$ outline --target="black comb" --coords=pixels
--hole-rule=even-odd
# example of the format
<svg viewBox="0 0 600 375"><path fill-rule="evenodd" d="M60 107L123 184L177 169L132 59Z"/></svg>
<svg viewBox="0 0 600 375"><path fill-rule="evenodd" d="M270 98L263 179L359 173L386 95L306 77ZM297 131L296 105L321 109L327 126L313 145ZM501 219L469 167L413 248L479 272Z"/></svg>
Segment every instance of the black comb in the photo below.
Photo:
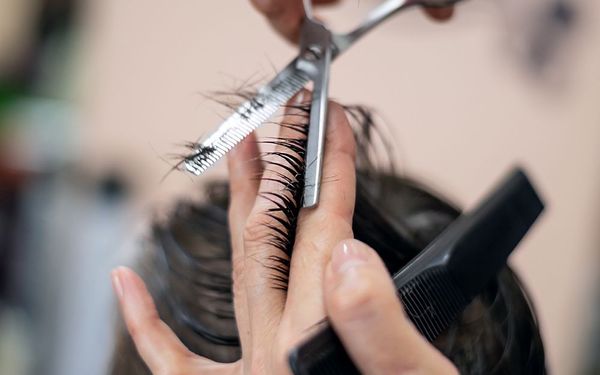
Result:
<svg viewBox="0 0 600 375"><path fill-rule="evenodd" d="M497 274L505 264L508 257L536 220L545 207L524 172L517 168L485 199L474 210L462 215L410 262L394 275L393 279L407 315L422 335L431 342L442 333ZM352 362L339 339L329 324L325 322L319 332L294 349L288 357L294 375L312 375L361 374Z"/></svg>

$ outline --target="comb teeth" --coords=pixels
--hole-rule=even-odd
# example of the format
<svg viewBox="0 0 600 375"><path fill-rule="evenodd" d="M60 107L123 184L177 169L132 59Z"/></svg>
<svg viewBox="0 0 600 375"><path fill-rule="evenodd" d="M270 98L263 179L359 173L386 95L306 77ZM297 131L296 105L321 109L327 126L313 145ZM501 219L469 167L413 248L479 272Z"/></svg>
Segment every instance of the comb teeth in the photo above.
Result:
<svg viewBox="0 0 600 375"><path fill-rule="evenodd" d="M223 122L215 132L202 142L197 145L193 153L185 158L182 163L182 169L196 175L200 175L215 163L234 147L273 115L283 105L302 89L309 79L305 74L295 68L296 62L295 60L280 73L268 84L261 89L256 96L245 102L228 118Z"/></svg>
<svg viewBox="0 0 600 375"><path fill-rule="evenodd" d="M438 335L447 329L461 311L466 307L468 300L457 286L450 274L445 270L441 268L433 268L422 273L417 276L400 289L399 294L407 314L416 327L430 342L436 339Z"/></svg>
<svg viewBox="0 0 600 375"><path fill-rule="evenodd" d="M421 334L432 342L453 323L458 314L462 311L469 301L459 289L451 276L445 269L437 267L425 269L413 277L400 288L398 293L402 301L406 313ZM289 362L295 375L360 375L360 371L356 368L333 329L328 325L310 340L300 346L298 350L292 352Z"/></svg>

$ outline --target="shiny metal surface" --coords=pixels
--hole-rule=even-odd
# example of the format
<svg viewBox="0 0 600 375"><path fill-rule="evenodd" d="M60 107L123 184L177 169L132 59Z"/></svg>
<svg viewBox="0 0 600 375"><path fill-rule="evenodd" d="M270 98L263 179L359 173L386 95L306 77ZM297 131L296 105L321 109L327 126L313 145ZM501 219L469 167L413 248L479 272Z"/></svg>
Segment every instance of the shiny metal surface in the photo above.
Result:
<svg viewBox="0 0 600 375"><path fill-rule="evenodd" d="M272 80L267 85L260 89L255 97L245 102L229 117L220 125L216 131L196 146L195 154L189 157L183 162L182 169L199 176L222 157L248 135L271 117L283 105L289 100L309 82L309 76L296 68L296 58Z"/></svg>
<svg viewBox="0 0 600 375"><path fill-rule="evenodd" d="M303 201L303 207L313 207L318 203L320 188L325 141L327 114L329 79L330 75L330 65L332 58L332 34L321 22L312 19L311 0L304 0L306 17L301 30L300 53L297 63L298 69L304 71L313 82L313 89L306 150Z"/></svg>
<svg viewBox="0 0 600 375"><path fill-rule="evenodd" d="M313 18L311 0L303 0L306 16L306 20L303 27L300 54L259 91L255 97L245 102L212 133L209 137L198 143L193 154L185 159L181 168L198 176L215 163L242 140L272 116L283 105L305 86L309 81L313 81L314 88L307 146L304 203L305 207L314 206L318 201L326 125L329 73L329 67L332 61L345 51L364 35L399 11L412 6L424 6L437 7L450 5L461 0L388 0L373 9L358 27L346 34L333 34L322 24Z"/></svg>

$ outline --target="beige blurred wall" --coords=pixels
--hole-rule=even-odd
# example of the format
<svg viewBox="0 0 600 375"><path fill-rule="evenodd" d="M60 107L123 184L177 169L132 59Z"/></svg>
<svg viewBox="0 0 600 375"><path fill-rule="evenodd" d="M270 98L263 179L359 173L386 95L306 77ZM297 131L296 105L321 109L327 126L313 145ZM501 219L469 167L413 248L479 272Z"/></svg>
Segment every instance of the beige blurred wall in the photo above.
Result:
<svg viewBox="0 0 600 375"><path fill-rule="evenodd" d="M332 95L344 103L357 102L376 107L392 129L402 171L418 176L467 206L480 197L509 166L518 162L528 167L548 203L548 211L512 260L531 292L538 309L551 370L557 374L574 374L585 344L586 324L591 316L590 294L598 268L598 226L600 198L600 29L599 4L593 1L581 2L584 7L578 38L571 47L562 84L544 84L534 81L507 51L510 41L506 32L513 19L499 4L488 0L473 0L461 6L454 21L446 25L434 25L415 11L395 18L358 45L333 66ZM176 150L175 143L196 139L219 123L219 117L199 93L231 87L232 78L269 77L274 67L282 67L296 51L274 35L246 1L89 0L84 25L86 33L80 44L83 70L76 97L82 106L85 131L84 164L99 171L114 163L133 170L144 211L151 212L150 206L197 190L193 181L176 173L161 184L160 180L169 166L160 158ZM371 1L352 2L346 13L354 17L375 2Z"/></svg>

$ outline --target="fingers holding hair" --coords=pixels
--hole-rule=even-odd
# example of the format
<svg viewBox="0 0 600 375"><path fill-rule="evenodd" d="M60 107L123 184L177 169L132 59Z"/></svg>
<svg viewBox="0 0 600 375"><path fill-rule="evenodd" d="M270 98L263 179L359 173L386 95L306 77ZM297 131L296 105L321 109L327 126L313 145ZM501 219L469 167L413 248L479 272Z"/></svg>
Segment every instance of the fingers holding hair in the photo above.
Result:
<svg viewBox="0 0 600 375"><path fill-rule="evenodd" d="M352 219L354 210L356 177L355 166L355 139L343 107L337 103L329 102L320 197L317 207L301 210L296 231L296 241L290 269L290 279L286 309L286 317L293 328L292 334L301 332L325 316L322 289L324 271L330 257L331 250L339 241L353 237L352 228Z"/></svg>
<svg viewBox="0 0 600 375"><path fill-rule="evenodd" d="M299 174L298 170L303 164L302 156L298 150L305 137L304 117L305 111L301 106L307 93L301 90L290 102L285 112L277 138L266 138L260 142L272 148L262 153L265 165L254 204L245 223L243 235L244 261L244 286L247 299L249 320L252 339L251 350L259 355L270 350L267 344L276 333L285 304L289 261L289 256L293 242L291 238L291 228L294 224L290 212L295 211L296 200L294 186Z"/></svg>

